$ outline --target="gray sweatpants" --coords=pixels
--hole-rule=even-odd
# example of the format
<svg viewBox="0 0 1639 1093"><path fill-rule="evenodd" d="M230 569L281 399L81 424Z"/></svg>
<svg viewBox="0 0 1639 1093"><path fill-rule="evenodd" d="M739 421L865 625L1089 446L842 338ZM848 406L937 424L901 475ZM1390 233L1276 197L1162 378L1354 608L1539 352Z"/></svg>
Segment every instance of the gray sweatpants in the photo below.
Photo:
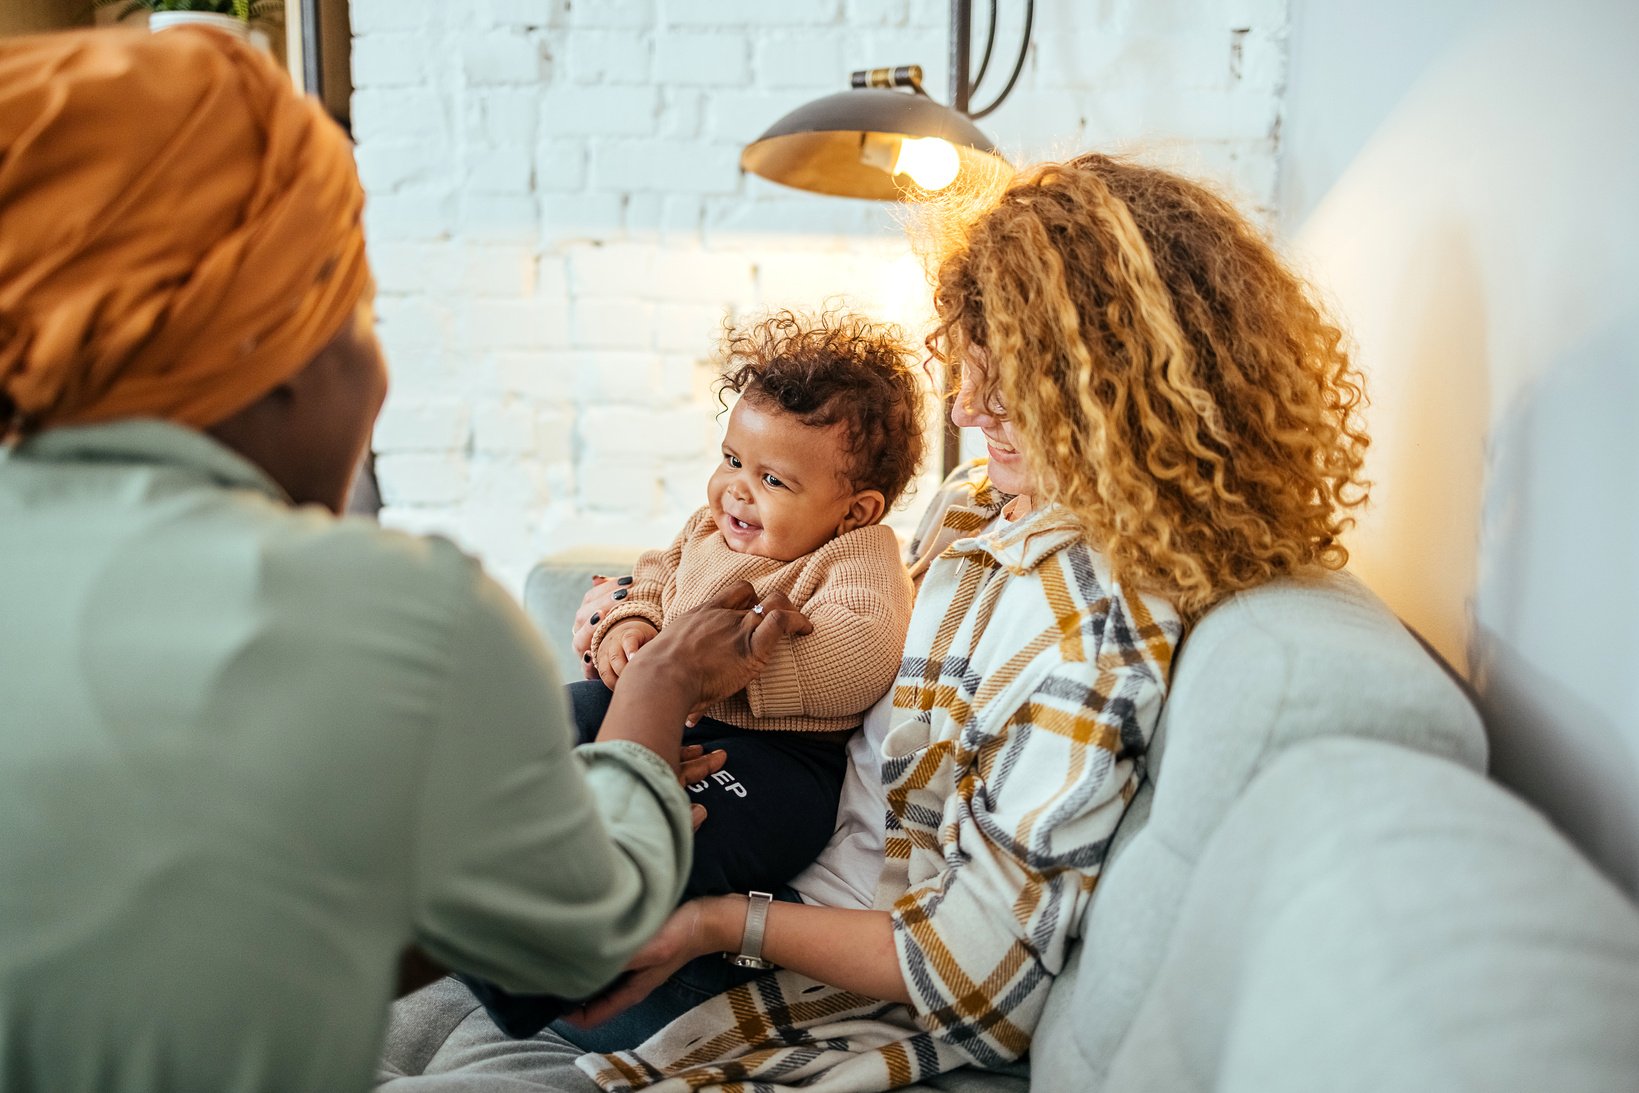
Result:
<svg viewBox="0 0 1639 1093"><path fill-rule="evenodd" d="M512 1040L498 1030L468 989L452 978L443 978L393 1004L376 1088L391 1093L519 1093L544 1090L553 1093L599 1093L595 1083L573 1065L582 1050L559 1038L549 1029L528 1040Z"/></svg>

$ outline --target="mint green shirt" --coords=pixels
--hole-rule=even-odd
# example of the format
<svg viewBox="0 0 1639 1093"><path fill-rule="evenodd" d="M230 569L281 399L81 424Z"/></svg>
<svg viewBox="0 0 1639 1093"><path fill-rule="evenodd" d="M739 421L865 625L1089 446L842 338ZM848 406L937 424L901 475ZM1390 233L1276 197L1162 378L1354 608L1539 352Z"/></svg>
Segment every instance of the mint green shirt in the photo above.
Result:
<svg viewBox="0 0 1639 1093"><path fill-rule="evenodd" d="M415 942L439 961L514 989L581 995L602 985L661 923L679 896L692 840L686 797L665 761L630 742L573 748L561 687L540 640L513 601L454 546L291 505L258 469L201 434L154 421L48 431L0 457L0 1090L342 1091L369 1087L401 949Z"/></svg>

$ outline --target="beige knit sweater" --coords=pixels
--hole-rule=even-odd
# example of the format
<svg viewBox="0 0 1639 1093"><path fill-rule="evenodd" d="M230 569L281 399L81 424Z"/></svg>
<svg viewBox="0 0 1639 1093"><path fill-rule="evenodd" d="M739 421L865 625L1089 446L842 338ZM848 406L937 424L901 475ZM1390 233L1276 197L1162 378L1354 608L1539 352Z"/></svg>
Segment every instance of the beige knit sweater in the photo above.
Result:
<svg viewBox="0 0 1639 1093"><path fill-rule="evenodd" d="M691 516L668 550L647 552L638 559L628 597L606 612L593 633L593 656L612 627L626 618L641 617L660 629L677 616L703 603L737 579L751 582L760 597L779 590L813 622L813 633L787 639L760 677L741 692L708 709L707 715L740 728L808 732L857 728L863 713L886 692L896 678L913 601L913 588L893 532L882 524L863 527L839 536L809 554L789 562L732 552L716 527L708 506Z"/></svg>

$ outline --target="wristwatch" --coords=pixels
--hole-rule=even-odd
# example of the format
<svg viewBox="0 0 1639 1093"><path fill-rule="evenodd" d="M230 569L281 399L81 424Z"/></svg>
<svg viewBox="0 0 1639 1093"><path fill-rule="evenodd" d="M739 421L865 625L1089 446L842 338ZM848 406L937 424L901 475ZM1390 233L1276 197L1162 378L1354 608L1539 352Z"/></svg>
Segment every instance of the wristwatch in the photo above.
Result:
<svg viewBox="0 0 1639 1093"><path fill-rule="evenodd" d="M752 969L764 970L776 967L773 963L762 958L762 949L768 909L774 897L769 892L753 891L748 894L748 905L739 954L724 953L726 959L735 966Z"/></svg>

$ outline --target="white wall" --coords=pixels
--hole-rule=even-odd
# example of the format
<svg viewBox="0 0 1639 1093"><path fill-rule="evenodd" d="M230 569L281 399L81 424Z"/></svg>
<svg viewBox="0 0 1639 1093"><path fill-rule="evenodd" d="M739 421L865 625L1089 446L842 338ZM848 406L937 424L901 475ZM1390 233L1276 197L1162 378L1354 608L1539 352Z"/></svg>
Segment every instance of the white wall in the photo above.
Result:
<svg viewBox="0 0 1639 1093"><path fill-rule="evenodd" d="M718 435L705 358L724 313L786 303L813 306L834 294L914 328L926 323L928 290L888 206L802 194L739 175L738 150L788 109L845 86L851 68L920 61L935 96L945 96L948 3L938 0L473 0L352 0L355 129L393 389L375 438L386 523L454 534L514 588L540 554L591 540L661 545L702 498ZM1287 0L1041 0L1029 65L1015 95L982 125L1009 154L1024 159L1136 144L1169 161L1219 178L1254 205L1272 210ZM999 62L1011 58L1022 4L1003 3Z"/></svg>
<svg viewBox="0 0 1639 1093"><path fill-rule="evenodd" d="M1386 0L1370 6L1295 0L1280 178L1280 221L1355 333L1372 396L1374 506L1349 541L1360 573L1472 680L1492 739L1494 774L1533 800L1629 891L1639 892L1639 287L1639 7L1626 0L1579 0L1553 5L1466 0Z"/></svg>

